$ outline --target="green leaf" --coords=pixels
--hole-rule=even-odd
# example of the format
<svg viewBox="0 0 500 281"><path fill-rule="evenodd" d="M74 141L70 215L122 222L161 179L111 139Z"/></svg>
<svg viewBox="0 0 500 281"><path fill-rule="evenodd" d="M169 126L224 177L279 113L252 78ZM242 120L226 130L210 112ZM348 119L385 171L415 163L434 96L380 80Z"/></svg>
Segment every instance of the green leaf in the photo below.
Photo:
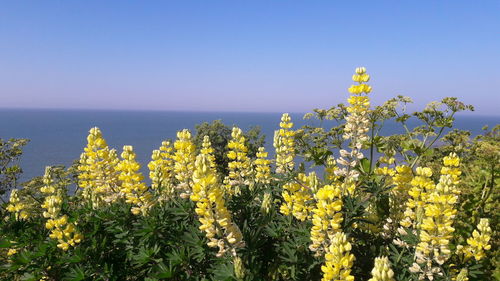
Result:
<svg viewBox="0 0 500 281"><path fill-rule="evenodd" d="M370 160L366 158L364 158L360 160L360 166L363 172L366 173L366 172L370 171Z"/></svg>
<svg viewBox="0 0 500 281"><path fill-rule="evenodd" d="M84 280L85 278L85 274L81 267L77 266L72 268L64 275L63 280L68 281L77 281Z"/></svg>
<svg viewBox="0 0 500 281"><path fill-rule="evenodd" d="M212 271L214 275L214 280L226 281L230 281L235 280L234 274L233 267L231 263L224 263L217 265Z"/></svg>
<svg viewBox="0 0 500 281"><path fill-rule="evenodd" d="M28 272L22 275L20 280L27 281L34 281L38 279L33 273L28 273Z"/></svg>
<svg viewBox="0 0 500 281"><path fill-rule="evenodd" d="M15 262L23 264L28 264L31 260L27 254L26 252L20 252L20 253L16 255L14 259L15 261Z"/></svg>
<svg viewBox="0 0 500 281"><path fill-rule="evenodd" d="M0 239L0 248L10 248L13 244L9 241L5 239Z"/></svg>
<svg viewBox="0 0 500 281"><path fill-rule="evenodd" d="M153 277L155 278L162 279L169 278L173 276L173 272L172 272L171 268L167 267L163 262L159 263L155 266Z"/></svg>

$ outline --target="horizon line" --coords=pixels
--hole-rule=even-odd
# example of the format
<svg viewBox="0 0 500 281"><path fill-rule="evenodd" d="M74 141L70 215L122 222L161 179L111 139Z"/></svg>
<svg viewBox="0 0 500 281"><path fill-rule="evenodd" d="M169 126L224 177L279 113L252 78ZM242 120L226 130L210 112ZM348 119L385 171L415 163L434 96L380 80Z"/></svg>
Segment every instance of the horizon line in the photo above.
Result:
<svg viewBox="0 0 500 281"><path fill-rule="evenodd" d="M312 113L314 110L306 111L257 111L243 110L239 111L229 110L189 110L183 109L179 110L173 109L133 109L129 108L125 109L119 108L72 108L50 107L4 107L0 106L0 110L29 110L52 111L101 111L124 112L165 112L188 113L243 113L266 114L282 114L286 113L295 114L301 114ZM462 116L467 115L475 117L500 117L500 113L498 114L488 114L480 113L477 111L465 111L456 113L456 117L458 115Z"/></svg>

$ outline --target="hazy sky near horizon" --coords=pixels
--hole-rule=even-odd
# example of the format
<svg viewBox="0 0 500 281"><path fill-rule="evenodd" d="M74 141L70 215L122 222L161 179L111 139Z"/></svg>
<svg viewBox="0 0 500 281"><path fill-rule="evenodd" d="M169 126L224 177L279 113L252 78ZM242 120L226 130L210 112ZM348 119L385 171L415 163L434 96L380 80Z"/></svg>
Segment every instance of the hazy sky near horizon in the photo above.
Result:
<svg viewBox="0 0 500 281"><path fill-rule="evenodd" d="M4 1L0 2L0 108L78 108L101 109L303 112L317 107L326 108L346 100L354 67L365 66L372 77L373 92L371 96L375 105L399 94L410 96L415 100L415 109L446 96L457 96L463 101L474 105L478 114L500 115L500 78L500 1L201 1Z"/></svg>

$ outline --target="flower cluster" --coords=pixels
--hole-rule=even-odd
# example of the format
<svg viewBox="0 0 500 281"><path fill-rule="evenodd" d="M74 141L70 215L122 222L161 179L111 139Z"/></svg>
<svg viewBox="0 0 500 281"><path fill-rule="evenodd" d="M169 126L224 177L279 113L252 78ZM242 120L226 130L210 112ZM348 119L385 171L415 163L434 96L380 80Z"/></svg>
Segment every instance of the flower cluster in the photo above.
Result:
<svg viewBox="0 0 500 281"><path fill-rule="evenodd" d="M14 213L16 220L25 220L29 218L30 214L28 210L28 204L21 199L18 194L18 190L14 189L13 191L12 189L10 196L9 203L6 208L6 210L12 213Z"/></svg>
<svg viewBox="0 0 500 281"><path fill-rule="evenodd" d="M454 229L452 225L457 212L454 206L458 200L457 191L458 176L460 172L458 168L459 164L459 157L454 153L452 153L443 159L444 165L438 184L431 190L426 188L427 194L424 200L425 207L422 222L419 226L420 231L419 236L420 241L417 246L415 254L417 263L421 269L420 271L422 276L430 276L441 272L440 268L432 266L434 261L439 265L443 264L451 257L450 243ZM418 267L415 264L413 272Z"/></svg>
<svg viewBox="0 0 500 281"><path fill-rule="evenodd" d="M391 157L381 156L378 161L380 164L384 164L384 166L381 165L374 170L374 173L378 175L389 176L389 179L391 179L390 177L394 176L395 172L395 169L391 168L390 169L390 165L394 164L395 160L395 158Z"/></svg>
<svg viewBox="0 0 500 281"><path fill-rule="evenodd" d="M408 192L411 187L411 184L410 184L413 179L413 172L411 168L409 166L405 165L395 166L395 172L393 176L392 174L392 182L394 185L393 192L398 193L397 197L398 196L407 196Z"/></svg>
<svg viewBox="0 0 500 281"><path fill-rule="evenodd" d="M289 215L291 214L300 221L304 221L312 216L312 211L314 208L314 198L313 194L316 192L315 188L317 187L318 181L314 173L307 176L301 172L294 181L289 182L284 185L282 195L285 202L280 206L280 212L285 215Z"/></svg>
<svg viewBox="0 0 500 281"><path fill-rule="evenodd" d="M443 162L444 166L442 167L441 172L442 175L447 175L450 177L452 188L450 191L455 194L459 194L459 190L455 187L459 184L461 172L459 168L460 164L460 160L456 153L452 152L454 153L451 153L447 156L443 158Z"/></svg>
<svg viewBox="0 0 500 281"><path fill-rule="evenodd" d="M462 245L458 247L459 252L463 253L466 259L469 259L473 257L477 261L481 260L486 256L485 251L491 249L491 245L489 244L492 234L492 230L489 224L489 220L486 218L481 218L479 223L477 226L477 230L474 230L471 237L467 239L467 246L463 247Z"/></svg>
<svg viewBox="0 0 500 281"><path fill-rule="evenodd" d="M416 172L416 176L412 179L410 183L411 187L408 193L410 197L406 203L406 209L404 213L404 219L400 223L402 226L415 229L419 226L423 216L424 209L426 197L428 193L432 191L435 187L434 183L431 179L432 174L432 170L427 167L417 167Z"/></svg>
<svg viewBox="0 0 500 281"><path fill-rule="evenodd" d="M458 274L457 275L452 277L452 280L457 281L467 281L469 280L468 276L468 272L467 268L462 268Z"/></svg>
<svg viewBox="0 0 500 281"><path fill-rule="evenodd" d="M338 167L336 161L334 157L330 155L327 159L325 167L324 176L326 180L330 183L331 182L337 181L339 178L339 177L336 172L338 169Z"/></svg>
<svg viewBox="0 0 500 281"><path fill-rule="evenodd" d="M340 212L342 208L342 204L341 191L338 184L336 185L325 185L316 192L316 205L312 212L312 221L313 225L311 229L311 239L312 243L309 247L310 250L319 254L324 252L326 248L328 248L330 244L330 239L340 230L343 219L342 213Z"/></svg>
<svg viewBox="0 0 500 281"><path fill-rule="evenodd" d="M276 150L276 173L284 173L293 170L294 166L295 148L295 139L294 141L295 132L291 128L293 127L293 123L291 122L291 118L288 113L284 113L281 118L280 127L279 131L275 131L273 144Z"/></svg>
<svg viewBox="0 0 500 281"><path fill-rule="evenodd" d="M264 147L259 147L258 151L256 154L257 159L254 160L255 178L255 182L258 183L265 184L269 184L271 181L270 164L270 160L266 158L268 157L268 152L266 152Z"/></svg>
<svg viewBox="0 0 500 281"><path fill-rule="evenodd" d="M229 152L226 154L230 161L228 165L229 174L225 180L225 186L227 194L233 195L238 193L237 187L243 184L249 184L248 180L251 173L251 162L247 155L248 149L245 144L246 140L241 129L233 126L231 137L232 137L228 144Z"/></svg>
<svg viewBox="0 0 500 281"><path fill-rule="evenodd" d="M171 197L173 192L173 166L172 153L173 149L171 143L168 141L163 141L159 149L152 152L152 161L150 161L148 165L149 171L149 175L152 183L151 185L152 189L157 191L159 194L159 198L163 200L167 199Z"/></svg>
<svg viewBox="0 0 500 281"><path fill-rule="evenodd" d="M374 267L372 271L371 270L372 278L368 280L370 281L395 281L394 277L394 273L391 268L389 260L387 257L376 257L374 263Z"/></svg>
<svg viewBox="0 0 500 281"><path fill-rule="evenodd" d="M262 200L260 209L263 214L267 214L271 211L272 203L272 196L270 192L265 192L262 197Z"/></svg>
<svg viewBox="0 0 500 281"><path fill-rule="evenodd" d="M351 275L351 268L355 259L353 254L350 253L351 248L351 244L347 240L346 235L342 232L338 232L333 236L331 245L326 249L325 260L325 264L321 268L323 275L322 281L328 281L332 280L339 281L353 281L355 277Z"/></svg>
<svg viewBox="0 0 500 281"><path fill-rule="evenodd" d="M210 168L216 169L216 160L214 154L214 150L211 143L210 138L209 136L204 136L202 144L202 147L200 151L201 154L207 155L208 160L210 164Z"/></svg>
<svg viewBox="0 0 500 281"><path fill-rule="evenodd" d="M237 225L232 222L231 216L225 205L225 201L223 195L223 190L217 180L216 172L210 160L210 155L202 153L196 157L195 166L195 170L193 174L193 184L192 193L190 197L192 201L196 202L196 206L195 211L201 224L200 230L204 231L206 236L209 240L208 247L218 247L219 249L217 256L221 256L228 252L233 256L236 256L236 249L244 246L241 232Z"/></svg>
<svg viewBox="0 0 500 281"><path fill-rule="evenodd" d="M46 195L43 204L40 206L44 209L43 216L48 219L45 225L47 229L51 231L49 235L50 238L59 240L58 241L57 247L65 251L69 249L70 246L75 246L76 244L81 242L82 236L76 229L75 225L68 221L68 216L60 214L63 202L63 197L66 191L66 190L54 182L51 171L51 167L47 167L43 179L44 185L40 189L41 192Z"/></svg>
<svg viewBox="0 0 500 281"><path fill-rule="evenodd" d="M40 280L94 273L96 279L143 279L151 275L167 277L164 266L181 281L198 277L213 280L355 280L383 281L408 280L489 280L494 277L496 248L495 217L497 161L489 154L496 154L497 130L469 142L467 134L456 130L442 137L441 129L451 127L453 108L465 106L453 99L443 100L444 111L435 104L423 111L408 115L403 108L410 99L400 96L370 110L370 78L364 68L357 68L347 106L340 104L327 110L315 109L313 114L321 123L320 127L306 125L300 130L294 129L289 114L283 114L279 128L274 137L277 159L270 158L264 146L250 153L253 147L240 128L234 127L231 131L221 123L205 124L197 128L196 138L187 130L178 131L176 141L164 141L152 154L148 164L151 186L145 181L132 146L124 146L120 159L114 149L110 149L98 128L92 128L78 166L78 188L69 195L67 188L74 178L75 168L52 167L46 169L44 178L37 177L11 192L9 202L2 205L10 213L2 218L0 259L8 268L0 273L1 280L17 280L31 272ZM4 162L7 171L6 186L0 186L0 193L15 188L19 167ZM402 124L406 133L383 137L382 123ZM90 253L106 253L82 264L73 258L82 254L80 250ZM154 258L155 262L137 263L136 255ZM6 152L7 161L15 160L20 151ZM489 142L483 153L478 150L477 140ZM452 152L441 159L436 156L455 150L461 157ZM410 129L413 119L423 124ZM0 155L6 149L0 138ZM29 268L23 265L25 258L30 258ZM371 139L367 136L369 128L374 128ZM173 254L161 249L176 249ZM460 167L467 168L463 177ZM194 224L195 236L190 235Z"/></svg>
<svg viewBox="0 0 500 281"><path fill-rule="evenodd" d="M358 85L353 85L348 89L351 95L348 100L350 105L347 109L348 113L344 130L343 138L350 141L349 146L351 149L350 151L340 150L341 157L336 162L343 167L337 171L337 174L345 177L343 188L343 192L347 192L353 195L355 188L355 182L360 173L357 170L353 169L364 156L361 151L363 144L368 138L367 133L370 129L368 115L370 111L370 101L367 94L371 92L371 86L364 83L369 81L370 77L366 72L365 67L358 67L352 78L354 82L358 82Z"/></svg>
<svg viewBox="0 0 500 281"><path fill-rule="evenodd" d="M13 248L10 248L7 253L7 256L11 256L16 254L18 253L17 249Z"/></svg>
<svg viewBox="0 0 500 281"><path fill-rule="evenodd" d="M88 143L81 155L78 168L79 172L78 178L79 180L78 184L83 190L83 194L84 198L91 200L92 206L96 208L106 203L114 202L119 198L118 178L118 174L115 167L119 161L116 151L113 149L110 150L99 128L95 127L90 130L87 140Z"/></svg>
<svg viewBox="0 0 500 281"><path fill-rule="evenodd" d="M390 213L390 218L391 222L398 222L404 220L405 203L409 198L408 191L412 188L411 182L414 176L412 170L409 166L405 165L400 165L395 167L394 173L391 177L391 184L394 186L392 187L389 199ZM386 225L386 228L393 226Z"/></svg>
<svg viewBox="0 0 500 281"><path fill-rule="evenodd" d="M131 145L125 145L121 155L122 159L119 163L116 168L120 173L118 178L121 182L121 192L124 196L127 203L134 205L131 210L132 213L136 215L141 214L146 214L152 203L152 196L143 180L144 179L143 175L139 171L141 166L136 160L136 155Z"/></svg>
<svg viewBox="0 0 500 281"><path fill-rule="evenodd" d="M183 198L188 198L191 193L193 170L194 172L194 164L196 156L195 152L196 148L192 140L191 133L186 129L178 132L177 135L177 139L174 143L175 152L172 158L174 161L174 171L175 177L179 183L176 187L181 193L180 196Z"/></svg>

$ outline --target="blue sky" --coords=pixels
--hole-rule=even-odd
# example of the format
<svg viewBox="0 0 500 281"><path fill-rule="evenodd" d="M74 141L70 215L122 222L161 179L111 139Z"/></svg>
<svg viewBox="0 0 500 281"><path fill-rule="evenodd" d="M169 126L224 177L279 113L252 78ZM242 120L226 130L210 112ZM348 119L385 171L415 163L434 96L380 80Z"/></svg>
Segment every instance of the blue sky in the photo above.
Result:
<svg viewBox="0 0 500 281"><path fill-rule="evenodd" d="M465 102L475 105L478 114L499 114L500 92L498 85L500 74L500 1L205 1L4 1L0 2L0 107L23 108L81 108L104 109L304 112L316 107L325 108L346 100L354 67L365 65L372 77L373 103L378 104L398 94L410 96L415 100L415 109L446 96L456 96Z"/></svg>

